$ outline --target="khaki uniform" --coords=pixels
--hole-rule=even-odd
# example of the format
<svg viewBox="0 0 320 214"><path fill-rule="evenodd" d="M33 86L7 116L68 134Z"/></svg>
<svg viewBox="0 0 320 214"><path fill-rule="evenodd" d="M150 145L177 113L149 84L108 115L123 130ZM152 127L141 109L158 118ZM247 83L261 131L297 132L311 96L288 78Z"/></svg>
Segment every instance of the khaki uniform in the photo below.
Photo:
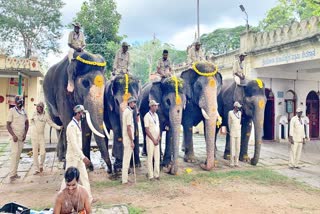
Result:
<svg viewBox="0 0 320 214"><path fill-rule="evenodd" d="M233 73L235 82L239 85L240 84L240 80L239 76L235 75L238 74L243 76L245 75L244 72L244 66L242 62L241 64L239 60L235 60L234 64L233 65Z"/></svg>
<svg viewBox="0 0 320 214"><path fill-rule="evenodd" d="M205 61L205 56L201 48L197 51L196 52L194 45L188 52L188 64L191 64L195 62Z"/></svg>
<svg viewBox="0 0 320 214"><path fill-rule="evenodd" d="M122 168L122 183L127 183L128 181L128 171L131 157L133 150L131 146L131 141L127 132L127 126L130 125L131 125L131 131L133 139L134 141L134 126L133 115L133 111L129 106L124 110L123 114L122 123L123 148L124 147L123 157Z"/></svg>
<svg viewBox="0 0 320 214"><path fill-rule="evenodd" d="M114 63L113 65L113 69L115 72L115 74L122 74L129 73L130 59L130 55L128 51L125 53L124 54L121 48L117 53L115 57Z"/></svg>
<svg viewBox="0 0 320 214"><path fill-rule="evenodd" d="M18 141L16 142L13 141L13 137L11 135L10 139L11 149L10 171L10 177L15 176L17 175L17 171L19 163L20 157L23 147L24 142L23 141L23 136L25 133L25 128L26 128L25 124L28 119L27 115L23 107L20 111L18 108L14 107L9 110L9 112L7 120L9 122L11 122L11 127L14 133L18 138Z"/></svg>
<svg viewBox="0 0 320 214"><path fill-rule="evenodd" d="M158 60L157 69L159 70L158 73L161 77L166 77L171 76L171 62L169 58L168 58L165 60L164 61L162 57Z"/></svg>
<svg viewBox="0 0 320 214"><path fill-rule="evenodd" d="M240 147L241 135L241 113L239 110L236 114L233 109L228 113L228 120L230 140L230 164L231 166L235 165L238 166L239 162Z"/></svg>
<svg viewBox="0 0 320 214"><path fill-rule="evenodd" d="M298 116L295 116L291 119L290 124L290 131L289 136L292 136L293 140L294 143L292 144L291 145L290 155L289 164L290 167L298 167L298 165L300 160L302 147L303 145L303 141L306 136L305 135L304 122L302 118L300 119L299 120Z"/></svg>
<svg viewBox="0 0 320 214"><path fill-rule="evenodd" d="M75 31L71 31L69 34L68 40L68 44L70 44L75 47L77 48L81 48L86 45L84 36L83 32L80 31L78 35ZM69 63L73 59L73 55L75 50L72 48L70 48L68 55Z"/></svg>
<svg viewBox="0 0 320 214"><path fill-rule="evenodd" d="M36 111L33 115L31 119L31 138L33 153L33 164L36 172L40 172L39 168L43 168L44 160L45 162L45 157L46 153L45 148L44 131L46 123L47 123L52 127L60 131L61 127L55 124L50 118L50 117L45 111L41 114L40 114ZM40 150L40 167L38 158L39 148Z"/></svg>
<svg viewBox="0 0 320 214"><path fill-rule="evenodd" d="M90 201L92 201L92 197L89 179L85 164L84 164L83 160L85 156L82 151L82 137L81 124L82 123L78 122L74 117L70 122L67 127L66 133L67 141L66 162L66 169L72 166L78 168L79 172L80 172L80 176L79 180L82 185L88 192ZM63 190L66 186L65 181L64 179L61 186L61 190Z"/></svg>
<svg viewBox="0 0 320 214"><path fill-rule="evenodd" d="M154 145L153 141L147 136L146 140L148 157L147 158L148 173L149 179L156 178L160 177L159 176L160 168L160 152L159 143L158 145ZM150 132L152 135L154 139L158 139L160 135L160 130L159 119L157 113L151 113L150 111L145 115L144 119L144 123L146 128L149 128ZM154 170L153 167L153 158L154 160Z"/></svg>

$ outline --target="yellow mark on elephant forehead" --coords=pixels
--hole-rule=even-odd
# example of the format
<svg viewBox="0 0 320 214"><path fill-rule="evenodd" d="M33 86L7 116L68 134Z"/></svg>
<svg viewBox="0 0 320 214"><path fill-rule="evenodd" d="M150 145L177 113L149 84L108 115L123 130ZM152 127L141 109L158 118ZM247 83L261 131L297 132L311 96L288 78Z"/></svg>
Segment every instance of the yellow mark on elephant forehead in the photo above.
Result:
<svg viewBox="0 0 320 214"><path fill-rule="evenodd" d="M99 114L103 114L103 109L100 108L98 111Z"/></svg>
<svg viewBox="0 0 320 214"><path fill-rule="evenodd" d="M263 88L263 83L261 79L256 79L257 84L259 88Z"/></svg>
<svg viewBox="0 0 320 214"><path fill-rule="evenodd" d="M211 77L209 81L209 85L210 87L214 87L216 84L215 79Z"/></svg>
<svg viewBox="0 0 320 214"><path fill-rule="evenodd" d="M265 103L264 100L260 99L258 103L258 105L260 109L264 108Z"/></svg>
<svg viewBox="0 0 320 214"><path fill-rule="evenodd" d="M102 87L104 83L104 80L102 75L97 75L94 80L94 85L96 85L98 87Z"/></svg>
<svg viewBox="0 0 320 214"><path fill-rule="evenodd" d="M99 129L103 129L103 125L98 126L101 128Z"/></svg>

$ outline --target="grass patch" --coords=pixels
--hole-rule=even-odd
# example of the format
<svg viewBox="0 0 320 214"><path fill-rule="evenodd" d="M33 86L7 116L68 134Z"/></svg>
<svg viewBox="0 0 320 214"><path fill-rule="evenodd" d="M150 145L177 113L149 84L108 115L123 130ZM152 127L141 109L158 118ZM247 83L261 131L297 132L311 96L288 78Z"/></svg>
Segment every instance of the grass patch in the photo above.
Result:
<svg viewBox="0 0 320 214"><path fill-rule="evenodd" d="M144 210L143 209L131 206L127 206L129 211L129 214L140 214L144 213Z"/></svg>
<svg viewBox="0 0 320 214"><path fill-rule="evenodd" d="M106 181L98 181L94 182L91 184L93 188L99 189L102 188L108 188L112 187L121 186L121 182L118 180L110 180Z"/></svg>

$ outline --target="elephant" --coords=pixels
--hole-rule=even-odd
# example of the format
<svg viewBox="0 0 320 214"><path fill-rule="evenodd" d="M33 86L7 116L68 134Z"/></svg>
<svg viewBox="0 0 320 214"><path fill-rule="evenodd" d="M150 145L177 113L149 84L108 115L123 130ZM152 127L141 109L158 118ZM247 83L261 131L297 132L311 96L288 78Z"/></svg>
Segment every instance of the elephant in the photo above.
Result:
<svg viewBox="0 0 320 214"><path fill-rule="evenodd" d="M224 158L227 159L230 153L230 140L228 122L228 112L233 109L233 104L236 100L242 104L242 115L241 140L241 144L240 155L239 159L242 161L249 159L248 154L248 142L250 137L252 125L252 121L253 121L255 132L255 144L254 155L251 160L251 164L254 165L258 164L260 153L262 140L262 136L264 120L264 115L266 100L264 83L260 79L252 80L247 80L246 86L237 86L233 79L228 79L223 82L222 88L218 96L218 100L219 112L222 116L222 126L226 126L227 128L226 145L224 153Z"/></svg>
<svg viewBox="0 0 320 214"><path fill-rule="evenodd" d="M184 80L184 93L186 96L186 107L183 113L182 121L184 137L185 153L184 160L187 162L193 162L195 161L192 137L193 133L192 129L202 121L204 122L204 128L207 156L205 164L200 165L203 170L211 170L214 166L214 154L215 136L217 121L219 117L218 112L217 97L222 85L222 76L217 70L217 66L208 62L200 62L198 63L194 63L192 67L182 72L180 77Z"/></svg>
<svg viewBox="0 0 320 214"><path fill-rule="evenodd" d="M64 160L67 146L66 141L66 129L73 116L73 108L75 105L82 104L87 111L86 116L86 120L83 120L81 124L82 129L83 149L84 155L90 158L90 150L91 136L93 132L97 144L101 152L101 156L108 166L108 173L111 169L111 162L108 150L105 143L105 137L103 128L104 124L103 118L104 106L104 96L105 76L105 61L100 55L96 55L86 52L73 56L77 57L69 63L68 57L66 57L58 63L54 65L49 69L44 78L43 87L45 98L50 116L56 124L63 125L64 128L60 136L57 149L58 155L60 161ZM73 69L75 89L72 93L67 92L67 85L68 77L67 70L69 69Z"/></svg>
<svg viewBox="0 0 320 214"><path fill-rule="evenodd" d="M107 81L105 88L104 98L104 102L105 110L104 119L106 126L108 130L112 130L114 134L113 141L112 153L115 158L114 168L115 172L120 172L122 168L123 151L122 134L122 116L124 109L127 105L127 99L131 96L137 99L141 91L141 87L140 80L130 75L126 74L121 74L116 76L111 80ZM134 132L135 137L134 142L135 146L134 150L135 164L137 166L141 166L139 155L139 138L138 121L136 120L138 117L138 112L136 108L133 112L135 120L134 119L135 133ZM109 139L105 138L106 143L108 146L108 140Z"/></svg>
<svg viewBox="0 0 320 214"><path fill-rule="evenodd" d="M160 133L166 130L166 142L164 158L161 166L170 166L167 171L172 174L176 175L178 170L178 160L179 146L180 140L179 140L182 118L183 108L186 102L186 98L183 92L183 80L180 78L174 76L172 77L168 77L162 80L151 83L147 83L142 89L138 104L140 113L140 117L144 140L144 151L146 148L146 135L144 123L144 117L149 111L149 101L154 100L159 103L159 107L157 113L159 118L160 126ZM160 145L160 151L161 149L161 143Z"/></svg>

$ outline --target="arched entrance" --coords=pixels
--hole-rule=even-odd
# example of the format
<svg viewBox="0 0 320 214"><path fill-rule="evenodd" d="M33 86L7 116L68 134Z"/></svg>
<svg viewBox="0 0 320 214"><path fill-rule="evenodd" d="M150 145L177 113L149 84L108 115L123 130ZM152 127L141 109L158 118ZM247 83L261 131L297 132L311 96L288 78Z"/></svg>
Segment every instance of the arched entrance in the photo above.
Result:
<svg viewBox="0 0 320 214"><path fill-rule="evenodd" d="M309 119L309 134L310 138L319 138L319 99L318 95L315 91L311 91L307 96L306 101L306 115Z"/></svg>
<svg viewBox="0 0 320 214"><path fill-rule="evenodd" d="M267 99L267 103L266 103L264 116L263 137L264 140L273 140L274 138L274 100L274 96L270 89L265 88L265 94Z"/></svg>
<svg viewBox="0 0 320 214"><path fill-rule="evenodd" d="M285 110L288 116L288 120L289 122L294 115L295 117L296 109L296 95L294 91L292 90L290 90L286 92L285 99Z"/></svg>

